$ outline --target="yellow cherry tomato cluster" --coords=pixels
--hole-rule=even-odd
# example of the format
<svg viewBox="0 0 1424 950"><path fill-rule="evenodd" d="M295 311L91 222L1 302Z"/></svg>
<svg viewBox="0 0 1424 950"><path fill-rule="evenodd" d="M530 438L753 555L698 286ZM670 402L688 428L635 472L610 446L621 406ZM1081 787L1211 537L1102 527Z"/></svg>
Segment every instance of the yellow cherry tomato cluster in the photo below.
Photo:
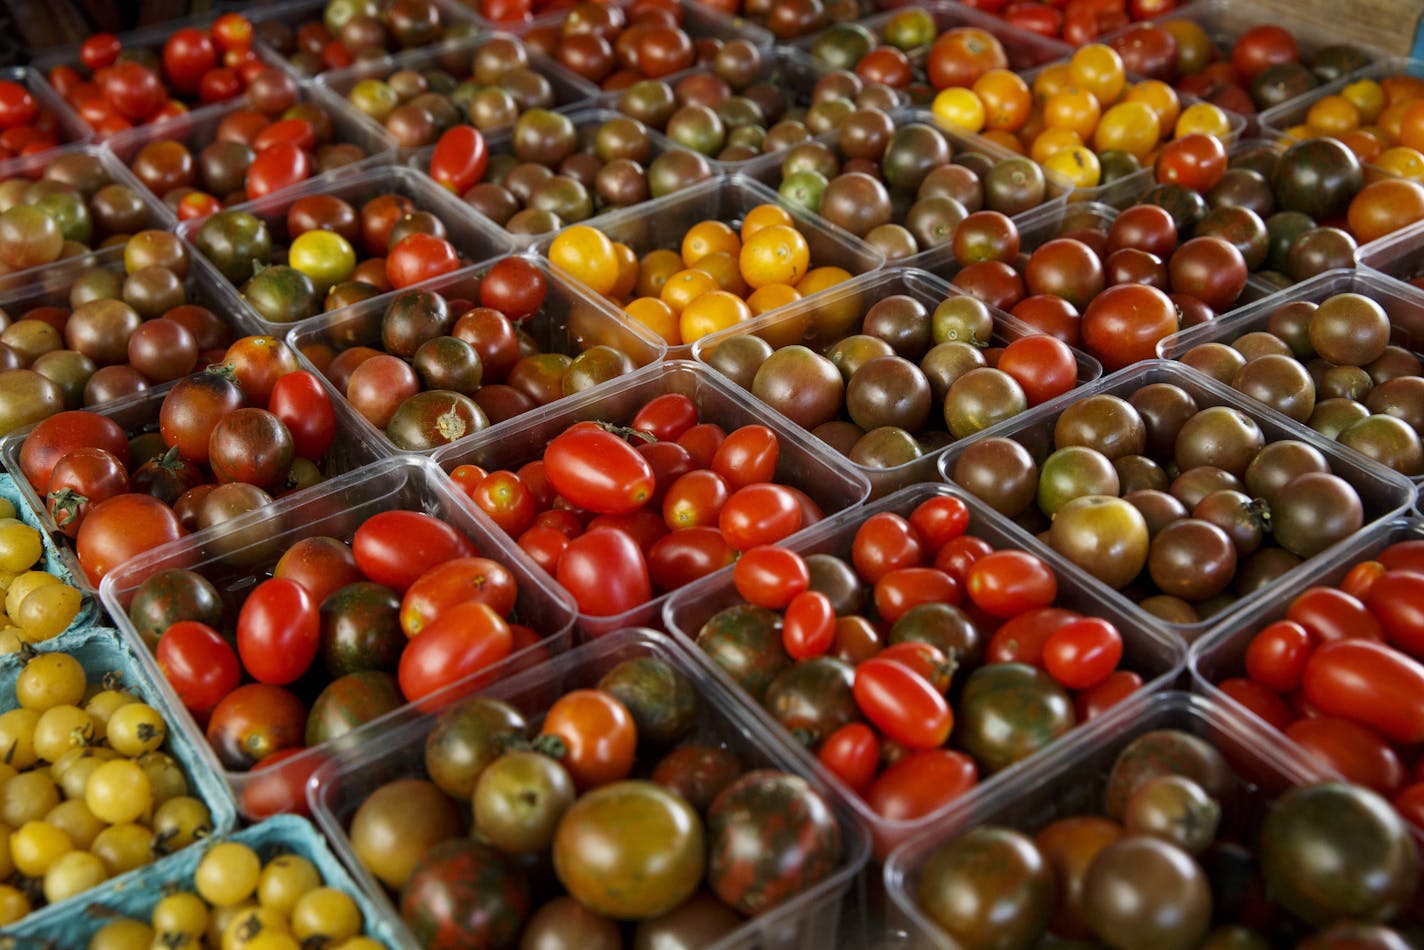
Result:
<svg viewBox="0 0 1424 950"><path fill-rule="evenodd" d="M176 761L163 750L168 728L159 712L130 692L108 682L91 683L78 659L59 652L34 655L22 668L9 701L15 706L0 715L0 878L0 926L25 917L39 902L56 903L198 840L212 830L208 806L190 794L187 779Z"/></svg>
<svg viewBox="0 0 1424 950"><path fill-rule="evenodd" d="M1393 176L1424 181L1424 79L1406 75L1394 75L1377 79L1365 78L1349 83L1338 91L1319 98L1308 107L1302 122L1287 129L1287 134L1300 139L1325 136L1338 139L1355 153L1361 162L1378 168Z"/></svg>
<svg viewBox="0 0 1424 950"><path fill-rule="evenodd" d="M296 854L281 854L263 863L257 852L242 842L228 841L212 845L196 867L191 889L169 890L154 906L147 921L131 917L117 917L105 924L89 941L89 950L114 950L121 947L209 948L213 950L299 950L303 947L319 946L331 950L383 950L383 943L362 934L364 924L360 908L348 892L325 885L318 869L308 859Z"/></svg>
<svg viewBox="0 0 1424 950"><path fill-rule="evenodd" d="M1007 148L1033 158L1048 171L1080 188L1095 187L1104 182L1105 170L1100 157L1110 153L1130 157L1131 167L1149 167L1162 142L1196 132L1225 136L1231 130L1226 112L1209 102L1184 105L1171 85L1154 79L1129 84L1120 54L1105 44L1088 44L1078 49L1068 61L1046 67L1030 84L1008 69L988 70L968 88L947 88L938 93L932 104L933 115L945 126L981 134Z"/></svg>
<svg viewBox="0 0 1424 950"><path fill-rule="evenodd" d="M845 281L853 275L841 267L813 265L807 240L785 208L769 203L751 208L739 224L704 219L687 230L678 249L656 249L639 258L632 249L587 226L575 225L559 233L548 250L552 263L596 292L624 306L625 313L673 346L683 345Z"/></svg>
<svg viewBox="0 0 1424 950"><path fill-rule="evenodd" d="M43 642L67 629L76 617L82 605L82 593L39 565L44 554L41 534L37 529L17 519L15 507L8 499L0 498L0 590L3 594L3 609L0 613L0 654L16 653L23 645Z"/></svg>

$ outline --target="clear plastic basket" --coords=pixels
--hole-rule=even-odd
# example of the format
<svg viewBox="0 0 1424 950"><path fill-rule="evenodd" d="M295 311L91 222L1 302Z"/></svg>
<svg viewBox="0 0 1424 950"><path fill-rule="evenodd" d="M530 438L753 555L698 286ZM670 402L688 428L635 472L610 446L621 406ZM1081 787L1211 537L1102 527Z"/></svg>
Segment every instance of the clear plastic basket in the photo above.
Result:
<svg viewBox="0 0 1424 950"><path fill-rule="evenodd" d="M93 139L93 133L89 126L55 90L38 70L29 66L10 66L0 69L0 79L21 85L29 92L41 112L51 115L57 121L59 147L87 143ZM24 169L44 166L35 164L53 157L54 149L40 152L0 161L0 180L11 177L16 167Z"/></svg>
<svg viewBox="0 0 1424 950"><path fill-rule="evenodd" d="M921 303L931 314L942 301L962 294L946 281L922 270L893 268L862 275L829 290L821 303L792 305L700 339L692 348L696 361L709 364L716 348L730 339L747 334L759 336L777 348L793 344L805 345L821 353L846 337L860 332L864 314L874 303L893 295L906 295ZM872 499L911 483L936 480L937 448L910 462L889 468L877 468L842 459L840 464L850 466L870 483ZM1004 312L993 309L995 332L988 345L1001 346L1032 332ZM1100 362L1074 348L1080 386L1097 379L1103 374ZM932 410L936 433L944 436L942 416Z"/></svg>
<svg viewBox="0 0 1424 950"><path fill-rule="evenodd" d="M1120 668L1138 672L1144 681L1143 694L1170 687L1184 671L1186 645L1154 624L1143 622L1117 603L1102 598L1052 551L1034 551L1052 567L1059 580L1055 605L1110 620L1121 632L1124 650ZM888 511L907 517L920 504L936 496L960 499L971 509L967 534L985 540L998 549L1027 547L1007 523L975 498L954 486L941 483L913 485L852 511L842 513L807 530L785 545L802 554L827 553L848 558L858 529L870 516ZM1011 784L1028 768L1079 733L1076 729L1049 747L983 780L964 796L924 816L910 820L891 820L881 816L829 771L821 771L826 781L835 786L850 802L860 822L871 830L874 854L879 861L906 840L912 840L973 800L990 797ZM728 573L723 571L676 592L664 607L664 623L669 631L684 638L702 668L723 687L751 704L755 701L693 643L703 625L720 610L743 603ZM769 713L757 706L756 714L762 729L789 743L794 741ZM806 768L824 769L811 753L797 747Z"/></svg>
<svg viewBox="0 0 1424 950"><path fill-rule="evenodd" d="M1110 394L1125 399L1147 384L1166 383L1180 387L1191 395L1200 409L1219 405L1238 409L1257 423L1268 444L1285 438L1307 442L1325 455L1333 472L1357 491L1364 509L1363 532L1368 533L1401 514L1414 503L1415 487L1408 479L1329 440L1185 365L1165 360L1149 360L1117 372L1011 419L996 434L1017 440L1039 464L1053 451L1053 430L1058 416L1072 403L1096 394ZM1168 631L1189 643L1216 629L1229 627L1258 607L1269 591L1263 588L1239 599L1219 613L1192 624L1172 623L1149 614L1126 595L1069 564L1069 568L1095 588L1103 600L1117 603L1140 623ZM1272 587L1296 584L1301 572L1321 558L1327 558L1353 543L1353 538L1345 538L1281 576ZM940 459L940 474L951 482L954 466L964 449L983 438L983 434L951 444ZM1016 524L1012 528L1026 548L1040 554L1051 549L1037 537Z"/></svg>
<svg viewBox="0 0 1424 950"><path fill-rule="evenodd" d="M729 694L669 638L652 630L621 630L595 642L579 646L533 670L502 678L479 695L507 701L536 723L555 700L572 689L593 687L604 673L625 660L652 656L667 662L692 681L700 705L695 732L688 741L731 749L748 768L772 768L803 776L831 805L841 826L842 862L834 874L772 911L752 919L705 950L750 950L772 946L789 950L822 950L827 947L857 945L838 929L838 921L852 895L851 888L870 851L867 835L836 789L817 774L804 768L802 758L765 731L742 702ZM370 734L369 742L345 751L319 768L308 791L317 820L354 876L376 896L376 903L401 932L402 946L419 947L400 921L395 904L355 856L345 829L353 813L373 790L394 778L423 776L423 740L433 727L435 715L405 716Z"/></svg>
<svg viewBox="0 0 1424 950"><path fill-rule="evenodd" d="M700 422L716 423L728 432L747 423L765 425L776 433L780 446L775 480L803 490L828 514L857 506L870 491L863 478L850 470L825 444L787 421L704 365L686 361L669 361L654 365L563 401L554 407L524 414L500 433L472 436L466 443L437 451L434 458L445 471L470 462L490 470L515 468L541 456L547 443L576 421L593 420L626 425L649 400L669 392L688 396L697 407ZM584 636L596 637L625 626L657 625L666 594L621 614L608 617L579 614L578 625Z"/></svg>
<svg viewBox="0 0 1424 950"><path fill-rule="evenodd" d="M221 122L233 112L250 108L243 99L197 109L156 127L140 126L117 134L106 140L105 145L131 172L133 162L143 148L153 142L175 140L186 146L195 155L214 139ZM335 134L332 142L358 146L365 154L366 158L305 179L297 185L320 185L389 162L394 153L394 141L383 132L377 134L355 114L355 110L344 101L316 87L303 85L298 87L298 101L316 103L330 116ZM145 187L144 192L162 204L163 196L154 194ZM280 194L283 188L271 194Z"/></svg>
<svg viewBox="0 0 1424 950"><path fill-rule="evenodd" d="M1234 710L1188 693L1170 692L1130 702L1051 751L996 794L976 797L926 833L897 850L884 869L886 884L906 946L964 950L920 910L915 897L923 869L935 851L970 828L988 825L1005 826L1031 834L1055 820L1079 815L1102 814L1102 796L1116 756L1134 739L1150 731L1173 728L1202 738L1222 753L1238 778L1232 801L1223 803L1222 831L1254 843L1268 803L1291 788L1327 780L1329 774L1311 768L1267 730Z"/></svg>
<svg viewBox="0 0 1424 950"><path fill-rule="evenodd" d="M38 912L7 929L7 936L38 941L40 946L85 947L103 926L116 916L129 916L147 923L157 902L175 889L193 891L195 872L208 846L224 841L240 842L254 849L263 862L291 853L307 859L316 867L324 885L344 891L355 900L364 922L363 933L390 948L401 946L395 928L376 903L349 874L314 826L303 818L283 814L242 830L213 836L206 844L195 846L110 881L51 912Z"/></svg>
<svg viewBox="0 0 1424 950"><path fill-rule="evenodd" d="M639 258L656 249L679 249L686 231L699 221L713 219L737 226L748 211L761 204L778 204L778 195L764 185L742 175L712 179L638 207L610 213L601 219L599 227L611 240L628 245ZM838 228L833 229L818 216L793 208L788 208L796 228L805 238L809 247L811 267L838 266L855 275L878 269L884 264L883 254ZM691 344L669 347L668 359L686 359L691 357ZM544 235L534 247L545 258L556 235ZM800 299L819 301L826 290Z"/></svg>
<svg viewBox="0 0 1424 950"><path fill-rule="evenodd" d="M132 692L158 712L167 726L167 736L161 748L177 762L188 782L189 794L201 800L209 810L214 834L226 834L236 822L232 793L216 772L205 742L195 740L180 722L183 714L164 689L159 688L135 651L110 627L92 627L68 638L62 647L40 644L38 653L63 652L78 660L92 684L113 677L118 687ZM80 914L104 891L138 889L153 864L113 877L97 890L91 890L36 910L17 924L5 927L5 932L51 935L50 930L59 926L58 921ZM15 685L27 661L19 654L0 657L0 712L16 708ZM202 849L195 844L174 855L185 856Z"/></svg>
<svg viewBox="0 0 1424 950"><path fill-rule="evenodd" d="M538 343L542 351L575 355L595 345L610 346L626 354L637 367L661 361L667 348L664 342L640 325L623 318L613 306L589 293L542 258L529 258L544 275L548 291L544 308L520 327ZM388 294L303 323L289 333L288 344L301 355L314 348L338 352L358 345L382 349L382 317L391 298ZM473 284L495 262L486 262L426 284L423 289L452 298ZM354 425L366 442L379 446L383 455L404 451L354 409L332 385L333 396L349 409ZM440 448L451 450L473 439L496 439L523 416L493 425ZM559 409L563 399L525 415ZM420 454L432 454L436 449L426 449Z"/></svg>
<svg viewBox="0 0 1424 950"><path fill-rule="evenodd" d="M178 566L197 571L213 583L224 599L229 620L252 587L268 575L285 548L305 537L330 536L349 542L358 526L377 511L418 510L437 517L470 538L479 553L508 567L518 583L517 620L540 634L543 641L511 655L510 662L527 662L567 647L575 613L571 601L502 531L466 501L445 475L426 458L400 457L375 462L222 524L192 534L127 561L106 575L100 591L101 601L141 659L145 673L159 684L176 711L174 720L210 758L213 769L231 785L245 815L251 811L247 796L271 791L307 774L318 762L355 740L351 734L310 748L267 768L241 773L222 769L193 716L183 708L151 653L127 616L127 607L139 583L155 573ZM482 684L483 673L445 687L421 702L437 703L461 696Z"/></svg>
<svg viewBox="0 0 1424 950"><path fill-rule="evenodd" d="M470 263L487 260L512 251L514 246L508 235L479 216L472 213L453 195L413 169L399 166L378 166L344 177L323 182L306 182L262 198L236 205L231 209L249 212L266 223L273 245L272 260L263 263L285 263L288 242L287 213L291 206L302 197L320 194L331 195L347 202L359 213L364 203L381 195L396 194L410 199L418 210L430 211L441 220L447 231L446 238L463 258ZM286 324L265 320L243 299L239 288L220 274L219 289L227 299L230 308L243 314L260 332L281 337L303 321ZM199 257L194 239L204 220L181 223L176 232L192 246ZM369 299L387 303L398 291L393 291ZM358 260L369 256L358 251Z"/></svg>

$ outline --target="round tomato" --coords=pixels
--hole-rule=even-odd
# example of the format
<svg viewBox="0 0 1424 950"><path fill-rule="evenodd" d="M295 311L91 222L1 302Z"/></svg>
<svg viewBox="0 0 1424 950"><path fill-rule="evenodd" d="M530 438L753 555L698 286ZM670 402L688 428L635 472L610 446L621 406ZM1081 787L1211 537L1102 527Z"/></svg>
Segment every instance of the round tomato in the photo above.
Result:
<svg viewBox="0 0 1424 950"><path fill-rule="evenodd" d="M971 757L961 752L945 749L932 749L905 756L889 767L876 778L866 796L867 803L880 817L894 821L909 821L935 812L970 790L978 783L977 766Z"/></svg>
<svg viewBox="0 0 1424 950"><path fill-rule="evenodd" d="M164 544L178 539L187 533L170 507L150 495L128 493L112 497L94 506L82 521L76 540L76 549L80 565L90 582L96 587L111 570L131 558Z"/></svg>
<svg viewBox="0 0 1424 950"><path fill-rule="evenodd" d="M398 670L398 680L402 694L411 702L423 699L438 690L472 675L508 657L514 648L510 626L486 603L471 600L458 603L444 610L423 628L402 652Z"/></svg>
<svg viewBox="0 0 1424 950"><path fill-rule="evenodd" d="M1081 619L1081 614L1058 607L1042 607L1024 611L1007 620L991 636L986 653L987 661L997 663L1023 663L1044 668L1043 653L1049 638L1060 629Z"/></svg>
<svg viewBox="0 0 1424 950"><path fill-rule="evenodd" d="M859 664L855 669L853 691L858 708L886 737L912 750L934 749L946 742L955 717L945 697L920 675L903 664L891 659L876 657Z"/></svg>
<svg viewBox="0 0 1424 950"><path fill-rule="evenodd" d="M643 506L653 496L654 480L651 465L626 440L594 423L578 423L556 436L545 450L543 460L549 482L560 496L579 508L602 514L628 514Z"/></svg>
<svg viewBox="0 0 1424 950"><path fill-rule="evenodd" d="M301 678L315 658L322 637L319 606L301 585L289 579L273 577L256 585L244 601L237 619L237 647L243 666L252 677L263 684L287 685Z"/></svg>
<svg viewBox="0 0 1424 950"><path fill-rule="evenodd" d="M62 411L39 422L21 444L19 462L22 473L41 498L50 491L50 480L56 464L65 456L77 449L93 447L106 450L121 462L127 463L129 456L129 439L122 427L106 416L83 410Z"/></svg>
<svg viewBox="0 0 1424 950"><path fill-rule="evenodd" d="M218 53L212 41L205 31L190 27L178 29L171 34L163 46L162 57L164 73L175 89L184 96L191 96L197 93L203 74L218 65Z"/></svg>
<svg viewBox="0 0 1424 950"><path fill-rule="evenodd" d="M737 559L733 571L733 582L739 594L752 604L774 610L782 609L796 596L808 588L810 580L807 564L798 553L780 546L757 546L746 551Z"/></svg>
<svg viewBox="0 0 1424 950"><path fill-rule="evenodd" d="M821 763L857 794L865 795L873 782L879 766L880 743L875 731L863 723L849 723L836 730L823 742L817 756Z"/></svg>
<svg viewBox="0 0 1424 950"><path fill-rule="evenodd" d="M334 406L319 377L307 370L299 370L282 376L273 384L267 407L286 427L292 439L297 456L314 461L322 459L334 439L336 426Z"/></svg>
<svg viewBox="0 0 1424 950"><path fill-rule="evenodd" d="M390 250L386 259L386 273L392 287L399 289L452 272L460 267L459 255L448 241L434 235L418 232L402 237Z"/></svg>
<svg viewBox="0 0 1424 950"><path fill-rule="evenodd" d="M200 622L184 620L170 625L159 639L155 652L158 665L186 708L197 714L207 713L224 697L239 685L241 678L241 667L236 653L228 642L212 627Z"/></svg>
<svg viewBox="0 0 1424 950"><path fill-rule="evenodd" d="M864 580L873 584L890 571L899 568L922 565L924 558L923 546L917 532L908 520L894 513L880 512L868 518L858 529L852 545L852 560L857 571Z"/></svg>
<svg viewBox="0 0 1424 950"><path fill-rule="evenodd" d="M794 533L803 526L803 513L799 500L787 487L774 483L760 482L732 491L718 513L718 526L724 537L733 548L743 551L759 545L774 544Z"/></svg>
<svg viewBox="0 0 1424 950"><path fill-rule="evenodd" d="M630 424L631 429L649 434L659 442L675 443L685 433L698 423L698 411L695 403L686 395L679 393L666 393L649 401L636 414Z"/></svg>
<svg viewBox="0 0 1424 950"><path fill-rule="evenodd" d="M159 410L159 431L166 445L177 449L184 458L196 464L207 464L211 433L223 416L244 406L246 401L243 391L228 374L205 371L180 379L164 397Z"/></svg>
<svg viewBox="0 0 1424 950"><path fill-rule="evenodd" d="M651 579L657 589L663 591L675 590L737 561L736 553L715 527L696 527L669 533L659 516L645 510L628 517L647 516L652 519L649 524L664 532L646 547L646 557ZM590 525L590 529L599 527L603 520L614 516L601 516Z"/></svg>
<svg viewBox="0 0 1424 950"><path fill-rule="evenodd" d="M353 551L358 566L369 579L403 593L426 571L438 564L454 558L471 556L474 552L468 539L447 524L423 512L399 510L378 513L365 520L355 533L352 543Z"/></svg>
<svg viewBox="0 0 1424 950"><path fill-rule="evenodd" d="M1027 552L1015 550L1004 550L990 553L975 561L969 569L966 580L967 593L976 606L994 616L1008 618L1032 609L1049 606L1057 595L1057 579L1052 570L1041 558Z"/></svg>
<svg viewBox="0 0 1424 950"><path fill-rule="evenodd" d="M303 750L289 748L271 754L255 763L239 795L240 808L244 816L256 820L284 813L308 815L306 786L314 772L323 762L322 758L313 754L303 755Z"/></svg>
<svg viewBox="0 0 1424 950"><path fill-rule="evenodd" d="M626 532L614 529L596 529L571 539L556 567L556 579L573 597L581 613L596 616L610 616L623 613L652 599L651 579L645 558L637 544Z"/></svg>
<svg viewBox="0 0 1424 950"><path fill-rule="evenodd" d="M733 491L758 482L770 482L774 479L779 455L779 441L773 430L761 425L753 424L740 427L732 432L722 441L713 457L711 468L724 479Z"/></svg>
<svg viewBox="0 0 1424 950"><path fill-rule="evenodd" d="M1087 721L1098 717L1141 688L1144 684L1140 675L1130 670L1117 670L1112 673L1100 684L1079 694L1075 699L1075 713L1079 722Z"/></svg>
<svg viewBox="0 0 1424 950"><path fill-rule="evenodd" d="M207 738L222 765L229 770L245 771L274 753L288 749L299 749L304 745L307 711L301 702L288 690L280 686L260 683L250 683L238 687L222 699L214 709L206 730Z"/></svg>
<svg viewBox="0 0 1424 950"><path fill-rule="evenodd" d="M537 512L536 499L520 476L506 470L499 470L489 473L466 491L469 498L503 530L511 536L519 536L532 525Z"/></svg>
<svg viewBox="0 0 1424 950"><path fill-rule="evenodd" d="M1116 667L1122 656L1123 645L1120 633L1110 621L1096 617L1084 617L1068 623L1051 634L1045 643L1043 655L1044 667L1050 676L1069 689L1089 689L1105 681Z"/></svg>
<svg viewBox="0 0 1424 950"><path fill-rule="evenodd" d="M937 555L944 545L963 534L968 527L970 518L968 506L959 498L941 495L930 498L916 507L909 517L909 521L931 556Z"/></svg>
<svg viewBox="0 0 1424 950"><path fill-rule="evenodd" d="M581 791L623 780L632 772L637 748L637 731L633 717L624 704L608 692L596 689L578 689L565 694L550 707L541 729L541 735L557 737L565 748L561 761Z"/></svg>
<svg viewBox="0 0 1424 950"><path fill-rule="evenodd" d="M1070 390L1077 384L1078 370L1077 363L1072 351L1066 343L1046 334L1037 334L1015 340L1005 347L996 367L1014 378L1023 390L1030 406L1034 406Z"/></svg>
<svg viewBox="0 0 1424 950"><path fill-rule="evenodd" d="M480 282L480 304L498 311L514 323L519 324L533 317L543 309L547 294L547 282L543 272L530 261L518 257L507 257L496 263Z"/></svg>
<svg viewBox="0 0 1424 950"><path fill-rule="evenodd" d="M1089 351L1101 361L1106 371L1115 371L1139 361L1155 358L1157 342L1178 329L1177 309L1167 295L1154 287L1140 284L1120 284L1106 289L1094 297L1083 313L1081 324L1082 339Z"/></svg>
<svg viewBox="0 0 1424 950"><path fill-rule="evenodd" d="M1311 635L1306 628L1291 620L1279 620L1265 627L1254 636L1247 648L1245 659L1246 672L1251 679L1276 692L1288 693L1298 688L1314 645Z"/></svg>
<svg viewBox="0 0 1424 950"><path fill-rule="evenodd" d="M62 533L72 538L76 536L83 519L93 505L130 490L130 479L123 462L109 451L99 448L81 448L70 452L61 458L52 470L49 490L45 497L46 506Z"/></svg>

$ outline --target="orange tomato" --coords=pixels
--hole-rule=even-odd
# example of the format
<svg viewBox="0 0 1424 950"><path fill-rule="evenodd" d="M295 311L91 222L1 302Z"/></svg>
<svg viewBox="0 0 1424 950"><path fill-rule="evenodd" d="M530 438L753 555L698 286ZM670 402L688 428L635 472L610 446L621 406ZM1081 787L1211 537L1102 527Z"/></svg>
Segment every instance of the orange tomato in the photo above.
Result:
<svg viewBox="0 0 1424 950"><path fill-rule="evenodd" d="M733 255L739 253L741 244L737 234L730 226L720 221L706 220L695 224L685 233L681 246L681 257L685 267L691 267L704 257L714 253L725 253Z"/></svg>
<svg viewBox="0 0 1424 950"><path fill-rule="evenodd" d="M549 258L554 265L601 296L609 294L618 283L619 265L616 252L610 239L600 231L587 225L574 225L563 230L556 236L549 249Z"/></svg>
<svg viewBox="0 0 1424 950"><path fill-rule="evenodd" d="M803 235L793 227L785 225L772 225L756 232L744 243L739 255L739 265L744 279L754 290L775 283L795 284L809 269L809 247Z"/></svg>
<svg viewBox="0 0 1424 950"><path fill-rule="evenodd" d="M685 307L700 295L720 289L716 279L704 271L695 269L684 269L672 275L663 286L658 298L676 314L680 314Z"/></svg>
<svg viewBox="0 0 1424 950"><path fill-rule="evenodd" d="M581 791L623 780L632 772L637 746L637 734L634 720L625 706L610 693L594 689L579 689L565 694L549 708L540 733L562 740L566 751L561 761Z"/></svg>
<svg viewBox="0 0 1424 950"><path fill-rule="evenodd" d="M636 298L628 303L624 309L633 319L659 336L672 346L678 345L682 342L678 328L678 317L667 305L657 298L649 296Z"/></svg>
<svg viewBox="0 0 1424 950"><path fill-rule="evenodd" d="M683 269L683 265L679 254L671 250L659 249L651 252L644 256L639 263L639 273L635 288L636 294L641 297L658 297L664 284L671 275Z"/></svg>
<svg viewBox="0 0 1424 950"><path fill-rule="evenodd" d="M679 318L680 336L684 344L690 344L704 336L724 329L751 318L753 314L747 304L740 297L722 290L715 290L700 295L683 309Z"/></svg>
<svg viewBox="0 0 1424 950"><path fill-rule="evenodd" d="M752 208L744 217L740 231L740 240L745 243L751 235L764 228L774 225L793 225L793 219L789 212L781 206L773 203L766 203Z"/></svg>
<svg viewBox="0 0 1424 950"><path fill-rule="evenodd" d="M1074 84L1092 92L1102 106L1117 102L1125 87L1125 70L1120 55L1106 44L1094 43L1080 47L1069 60L1070 75Z"/></svg>
<svg viewBox="0 0 1424 950"><path fill-rule="evenodd" d="M985 73L973 84L972 89L984 105L985 127L990 130L1006 130L1011 131L1021 128L1027 120L1032 102L1032 94L1026 82L1016 74L1006 69L993 69Z"/></svg>

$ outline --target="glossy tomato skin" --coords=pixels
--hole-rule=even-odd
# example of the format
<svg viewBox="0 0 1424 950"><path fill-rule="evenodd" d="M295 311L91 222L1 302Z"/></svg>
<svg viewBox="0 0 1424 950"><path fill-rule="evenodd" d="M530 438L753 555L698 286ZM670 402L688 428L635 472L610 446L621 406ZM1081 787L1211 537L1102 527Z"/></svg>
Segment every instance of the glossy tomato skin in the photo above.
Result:
<svg viewBox="0 0 1424 950"><path fill-rule="evenodd" d="M460 603L475 602L487 604L500 616L506 616L513 610L517 596L517 583L512 573L503 565L485 557L474 556L451 559L437 564L421 574L404 593L400 613L401 626L408 637L415 638L447 610Z"/></svg>
<svg viewBox="0 0 1424 950"><path fill-rule="evenodd" d="M938 692L930 683L907 666L894 660L877 657L861 663L855 668L854 695L861 712L888 738L914 751L937 748L946 741L954 721L953 712L942 693Z"/></svg>
<svg viewBox="0 0 1424 950"><path fill-rule="evenodd" d="M653 436L659 442L676 442L682 435L698 423L698 412L695 403L688 397L680 393L665 393L649 401L636 414L630 424L633 429Z"/></svg>
<svg viewBox="0 0 1424 950"><path fill-rule="evenodd" d="M49 492L44 496L47 508L62 532L71 538L76 536L83 517L94 504L130 490L130 480L124 463L107 450L91 447L75 449L61 458L52 471Z"/></svg>
<svg viewBox="0 0 1424 950"><path fill-rule="evenodd" d="M435 181L458 195L462 195L483 177L488 160L488 152L484 136L477 128L467 125L457 125L445 131L437 142L430 161L429 173Z"/></svg>
<svg viewBox="0 0 1424 950"><path fill-rule="evenodd" d="M718 526L726 541L740 552L759 545L778 543L801 528L803 524L803 512L799 501L786 486L768 482L758 482L733 491L718 513Z"/></svg>
<svg viewBox="0 0 1424 950"><path fill-rule="evenodd" d="M726 541L716 528L703 526L662 534L647 550L646 557L652 581L659 591L672 591L737 561L736 552ZM659 517L657 524L660 529L663 525Z"/></svg>
<svg viewBox="0 0 1424 950"><path fill-rule="evenodd" d="M215 707L221 699L238 686L241 678L241 668L236 651L214 628L198 621L185 620L170 625L159 639L155 652L156 661L186 708L198 714L206 713Z"/></svg>
<svg viewBox="0 0 1424 950"><path fill-rule="evenodd" d="M1366 601L1367 607L1384 628L1385 636L1392 645L1418 659L1424 659L1424 574L1407 571L1390 570L1379 576L1370 588Z"/></svg>
<svg viewBox="0 0 1424 950"><path fill-rule="evenodd" d="M215 708L206 729L207 738L224 767L236 771L245 771L272 753L287 749L299 749L303 746L307 712L301 701L285 688L271 684L251 683L240 686L228 694Z"/></svg>
<svg viewBox="0 0 1424 950"><path fill-rule="evenodd" d="M1336 715L1372 728L1394 742L1408 744L1424 742L1424 665L1381 643L1352 639L1325 643L1315 650L1305 668L1302 683L1303 694L1312 706L1329 715Z"/></svg>
<svg viewBox="0 0 1424 950"><path fill-rule="evenodd" d="M38 495L43 496L50 490L50 480L55 466L65 455L76 449L90 447L106 449L123 463L129 460L129 440L122 427L106 416L83 410L72 410L58 413L38 423L26 438L20 449L19 462L22 471Z"/></svg>
<svg viewBox="0 0 1424 950"><path fill-rule="evenodd" d="M823 743L817 754L819 761L857 794L865 795L874 779L879 766L880 743L875 731L864 723L850 723L833 732Z"/></svg>
<svg viewBox="0 0 1424 950"><path fill-rule="evenodd" d="M398 670L399 689L408 701L416 702L443 687L472 675L509 656L514 646L509 625L487 603L466 600L444 610L408 644L402 653Z"/></svg>
<svg viewBox="0 0 1424 950"><path fill-rule="evenodd" d="M292 439L296 456L317 462L322 459L335 437L336 422L333 404L319 377L307 370L299 370L281 377L274 383L267 408L285 425Z"/></svg>
<svg viewBox="0 0 1424 950"><path fill-rule="evenodd" d="M734 490L756 483L773 481L779 456L779 442L772 429L759 425L747 425L734 430L722 441L713 457L712 469L726 480L729 486Z"/></svg>
<svg viewBox="0 0 1424 950"><path fill-rule="evenodd" d="M94 506L82 522L76 540L76 549L81 567L92 584L97 586L106 574L128 559L158 546L178 539L187 533L170 507L150 495L127 493L110 498Z"/></svg>
<svg viewBox="0 0 1424 950"><path fill-rule="evenodd" d="M197 464L206 464L208 460L209 438L221 416L247 405L244 393L235 381L221 373L203 372L179 380L163 399L159 414L160 432L166 445L177 448L183 457Z"/></svg>
<svg viewBox="0 0 1424 950"><path fill-rule="evenodd" d="M961 752L945 749L933 749L905 756L883 771L875 780L866 796L867 803L880 816L889 820L906 821L921 817L939 809L974 787L978 780L977 766L971 757Z"/></svg>
<svg viewBox="0 0 1424 950"><path fill-rule="evenodd" d="M1287 738L1301 745L1312 756L1320 760L1352 782L1368 787L1385 796L1391 796L1403 786L1407 774L1397 754L1384 739L1370 729L1345 719L1324 716L1299 720L1283 729Z"/></svg>
<svg viewBox="0 0 1424 950"><path fill-rule="evenodd" d="M603 514L628 514L643 506L653 496L654 480L652 467L627 441L597 425L580 423L570 427L550 442L544 453L545 473L558 494L577 507Z"/></svg>
<svg viewBox="0 0 1424 950"><path fill-rule="evenodd" d="M249 593L238 616L237 631L238 651L247 672L260 682L277 685L287 685L302 677L315 658L320 642L320 618L317 604L302 586L289 579L274 577L260 583Z"/></svg>
<svg viewBox="0 0 1424 950"><path fill-rule="evenodd" d="M636 542L624 531L613 529L596 529L571 539L556 567L556 579L574 598L581 613L597 616L613 616L641 605L652 599L652 587L647 563Z"/></svg>
<svg viewBox="0 0 1424 950"><path fill-rule="evenodd" d="M536 315L543 309L547 294L547 283L542 271L526 260L516 257L508 257L495 264L480 283L480 302L482 306L492 308L502 313L515 324L520 324Z"/></svg>
<svg viewBox="0 0 1424 950"><path fill-rule="evenodd" d="M403 594L424 572L437 564L458 557L472 556L474 552L470 541L450 526L423 512L392 510L371 515L356 531L352 544L357 564L367 578Z"/></svg>

